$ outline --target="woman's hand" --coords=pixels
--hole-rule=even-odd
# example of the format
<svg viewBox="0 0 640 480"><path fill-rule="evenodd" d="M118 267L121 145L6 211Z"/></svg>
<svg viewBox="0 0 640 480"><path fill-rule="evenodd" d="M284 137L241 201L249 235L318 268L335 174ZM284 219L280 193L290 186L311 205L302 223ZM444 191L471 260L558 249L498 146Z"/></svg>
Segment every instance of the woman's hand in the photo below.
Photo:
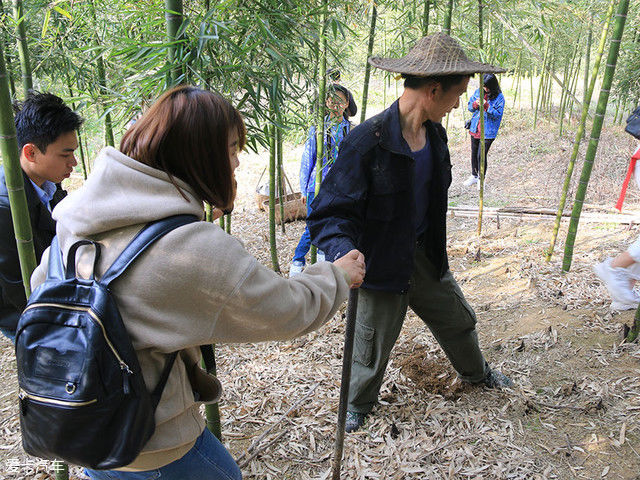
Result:
<svg viewBox="0 0 640 480"><path fill-rule="evenodd" d="M212 207L211 216L211 220L212 222L217 220L223 216L225 214L224 213L221 209L214 207Z"/></svg>
<svg viewBox="0 0 640 480"><path fill-rule="evenodd" d="M349 252L342 257L332 262L347 272L351 280L350 288L357 288L362 284L365 274L365 268L364 255L356 249Z"/></svg>
<svg viewBox="0 0 640 480"><path fill-rule="evenodd" d="M479 104L477 100L473 102L472 107L474 110L479 108Z"/></svg>

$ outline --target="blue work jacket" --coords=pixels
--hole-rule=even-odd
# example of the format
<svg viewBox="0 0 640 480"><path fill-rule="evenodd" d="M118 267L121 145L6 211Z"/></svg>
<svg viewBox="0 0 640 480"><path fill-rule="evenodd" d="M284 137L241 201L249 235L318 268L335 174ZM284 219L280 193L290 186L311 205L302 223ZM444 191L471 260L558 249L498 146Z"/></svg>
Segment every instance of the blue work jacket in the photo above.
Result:
<svg viewBox="0 0 640 480"><path fill-rule="evenodd" d="M327 133L325 137L325 142L322 175L323 181L337 157L340 145L344 137L350 132L351 124L347 118L338 123L331 122L328 115L325 119L325 129ZM315 193L316 167L317 161L317 150L316 127L312 126L309 130L305 147L301 160L300 177L300 186L302 194L306 196L310 192Z"/></svg>
<svg viewBox="0 0 640 480"><path fill-rule="evenodd" d="M354 128L343 141L336 162L323 182L318 195L312 203L312 212L307 220L313 244L325 252L326 260L333 261L356 247L365 255L366 275L362 286L371 289L400 293L407 293L413 268L415 247L423 248L441 276L448 271L446 248L446 218L448 189L451 183L451 166L446 133L441 124L427 121L425 125L433 161L433 174L428 193L428 227L421 239L417 239L415 230L414 159L401 131L397 100L391 107Z"/></svg>
<svg viewBox="0 0 640 480"><path fill-rule="evenodd" d="M495 99L489 101L489 106L485 112L485 139L492 139L496 138L503 114L504 111L505 101L503 94L499 93ZM474 109L472 106L475 101L479 99L479 89L474 92L474 93L469 100L468 105L468 109L472 114L470 128L470 132L476 132L478 126L480 114L479 108Z"/></svg>

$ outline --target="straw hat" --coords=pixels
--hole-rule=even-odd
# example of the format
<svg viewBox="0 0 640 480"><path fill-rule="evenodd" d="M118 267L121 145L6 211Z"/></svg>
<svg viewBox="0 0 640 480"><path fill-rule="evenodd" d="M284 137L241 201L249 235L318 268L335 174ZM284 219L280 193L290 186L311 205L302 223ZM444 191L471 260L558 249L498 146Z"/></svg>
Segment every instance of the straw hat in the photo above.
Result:
<svg viewBox="0 0 640 480"><path fill-rule="evenodd" d="M371 65L387 71L423 77L447 75L483 73L504 73L505 69L487 64L469 60L457 41L444 33L437 33L421 38L407 55L401 58L390 58L372 57L368 60Z"/></svg>

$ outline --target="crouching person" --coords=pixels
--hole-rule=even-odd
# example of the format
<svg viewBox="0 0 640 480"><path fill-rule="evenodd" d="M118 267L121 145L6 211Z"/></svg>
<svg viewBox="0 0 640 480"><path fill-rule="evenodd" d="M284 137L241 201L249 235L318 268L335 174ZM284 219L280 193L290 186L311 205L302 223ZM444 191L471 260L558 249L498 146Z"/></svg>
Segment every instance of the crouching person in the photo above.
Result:
<svg viewBox="0 0 640 480"><path fill-rule="evenodd" d="M262 265L245 250L240 242L212 223L198 221L174 229L151 245L110 287L137 355L146 385L157 385L168 354L179 351L155 414L156 430L134 462L118 470L85 470L92 479L140 479L161 478L165 480L241 479L240 469L223 446L206 428L193 392L202 393L193 379L193 366L200 362L200 346L211 343L246 342L289 339L317 329L333 316L346 297L349 287L359 285L364 275L364 258L354 250L332 263L316 264L294 279L285 279ZM102 254L95 269L98 279L136 234L149 222L180 214L203 216L203 200L221 210L232 208L236 192L234 174L245 139L245 127L238 111L219 95L190 86L180 86L164 94L124 135L119 151L109 146L100 153L91 175L83 187L66 198L54 211L59 244L66 258L71 245L83 238L102 243ZM79 276L93 269L93 254L89 248L76 261ZM46 274L48 251L31 279L34 287L43 282Z"/></svg>

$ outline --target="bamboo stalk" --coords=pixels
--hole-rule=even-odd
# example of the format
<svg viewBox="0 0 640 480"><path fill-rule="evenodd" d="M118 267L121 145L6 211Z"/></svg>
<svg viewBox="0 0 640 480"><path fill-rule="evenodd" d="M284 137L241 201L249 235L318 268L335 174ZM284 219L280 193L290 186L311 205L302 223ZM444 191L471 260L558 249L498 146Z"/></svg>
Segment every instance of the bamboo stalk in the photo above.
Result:
<svg viewBox="0 0 640 480"><path fill-rule="evenodd" d="M430 8L431 0L425 0L424 3L423 18L422 31L422 35L423 37L428 35L429 24Z"/></svg>
<svg viewBox="0 0 640 480"><path fill-rule="evenodd" d="M177 85L183 72L178 61L177 47L177 42L179 41L178 34L183 21L183 4L182 0L165 0L165 14L167 29L167 35L170 45L168 51L168 60L171 67L170 71L171 81L171 85L166 85L168 87Z"/></svg>
<svg viewBox="0 0 640 480"><path fill-rule="evenodd" d="M13 226L16 238L24 289L27 298L31 295L30 280L31 274L37 265L32 235L31 225L24 187L23 174L20 164L19 152L11 104L10 92L4 57L4 44L0 50L0 151L3 161Z"/></svg>
<svg viewBox="0 0 640 480"><path fill-rule="evenodd" d="M483 74L479 74L479 116L480 138L480 147L479 184L479 198L478 219L477 234L480 238L482 231L483 208L484 200L484 183L486 159L485 146L486 145L485 138L484 106L484 83Z"/></svg>
<svg viewBox="0 0 640 480"><path fill-rule="evenodd" d="M15 87L15 83L12 74L12 68L10 56L10 52L8 48L10 42L9 38L9 34L5 28L5 22L3 21L0 26L0 34L4 43L5 52L4 53L5 62L5 66L9 83L10 91L12 98L15 98L16 94ZM5 13L3 4L2 0L0 0L0 18L4 18L6 14L7 16L10 13Z"/></svg>
<svg viewBox="0 0 640 480"><path fill-rule="evenodd" d="M444 20L443 27L443 33L450 35L451 33L451 28L452 16L454 0L448 0L447 7L446 7Z"/></svg>
<svg viewBox="0 0 640 480"><path fill-rule="evenodd" d="M368 61L368 58L372 55L375 36L375 30L377 15L377 10L375 5L373 5L372 10L367 53L367 58L365 62L365 73L363 87L360 123L364 122L366 118L366 109L367 105L369 84L370 78L371 66ZM427 11L427 23L428 21L428 6L429 0L425 1L425 8Z"/></svg>
<svg viewBox="0 0 640 480"><path fill-rule="evenodd" d="M29 90L33 89L32 73L30 63L30 59L26 34L26 21L23 10L23 5L22 0L13 0L13 10L16 23L17 46L21 69L22 77L22 81L25 98Z"/></svg>
<svg viewBox="0 0 640 480"><path fill-rule="evenodd" d="M316 122L316 166L315 195L317 196L319 192L322 180L323 163L325 154L325 125L326 103L326 76L327 44L326 37L327 33L326 28L328 12L328 0L322 0L322 10L320 30L319 61L319 83L318 102ZM317 259L317 248L312 244L310 258L312 264L316 263Z"/></svg>
<svg viewBox="0 0 640 480"><path fill-rule="evenodd" d="M27 299L31 294L30 278L37 264L30 219L24 186L23 172L20 164L15 126L12 112L10 91L4 56L4 39L0 37L0 153L2 157L6 184L9 200L13 227L16 240L23 285ZM68 480L68 468L64 463L56 461L54 465L55 476L56 480Z"/></svg>
<svg viewBox="0 0 640 480"><path fill-rule="evenodd" d="M545 49L545 53L543 59L543 72L541 72L541 76L538 91L535 110L534 113L534 121L533 128L535 129L537 125L538 113L541 108L541 100L543 93L545 82L544 69L545 71L548 60L548 55L550 47L550 38L547 38L547 45Z"/></svg>
<svg viewBox="0 0 640 480"><path fill-rule="evenodd" d="M276 240L275 207L275 195L276 181L275 177L276 163L276 126L272 123L267 129L270 142L269 163L269 233L271 260L274 271L280 273L277 251ZM272 115L273 113L273 102L272 104Z"/></svg>
<svg viewBox="0 0 640 480"><path fill-rule="evenodd" d="M286 196L286 189L284 184L283 165L283 157L282 150L283 146L281 126L282 124L282 116L279 107L278 112L279 121L276 130L277 176L279 198L280 198L279 204L281 224L281 230L283 234L286 233L284 217L284 204Z"/></svg>
<svg viewBox="0 0 640 480"><path fill-rule="evenodd" d="M207 429L220 441L222 441L221 421L220 417L219 404L217 403L205 405L205 416ZM206 373L216 376L217 374L215 360L216 345L212 343L213 357L214 362L211 369L208 369ZM201 363L206 369L206 365L203 358Z"/></svg>
<svg viewBox="0 0 640 480"><path fill-rule="evenodd" d="M551 260L555 247L561 219L565 206L573 171L578 154L581 140L584 135L586 122L588 111L603 55L609 28L615 5L615 0L610 0L595 60L588 89L585 93L585 98L582 104L582 111L575 137L572 152L565 177L551 240L546 256L547 263Z"/></svg>
<svg viewBox="0 0 640 480"><path fill-rule="evenodd" d="M615 72L621 40L623 33L629 4L629 0L620 0L615 17L614 27L610 44L604 76L591 132L589 144L584 162L579 185L577 190L567 237L565 244L565 252L563 260L563 272L569 271L571 264L574 244L577 232L581 212L599 141L600 134L606 111L611 86Z"/></svg>
<svg viewBox="0 0 640 480"><path fill-rule="evenodd" d="M538 60L542 61L543 59L540 55L527 41L519 32L516 28L511 25L504 17L495 11L492 11L492 15L497 19L515 36L519 39L522 43ZM562 81L549 69L551 76L562 89L566 89L566 87ZM582 105L580 101L574 97L572 97L577 104Z"/></svg>
<svg viewBox="0 0 640 480"><path fill-rule="evenodd" d="M520 68L521 70L522 51L520 51L517 62L515 71L516 83L514 98L513 104L512 108L515 108L517 99L518 99L519 88L521 84L521 80L520 75L521 73Z"/></svg>
<svg viewBox="0 0 640 480"><path fill-rule="evenodd" d="M100 94L99 103L103 106L104 98L108 93L105 66L102 51L100 53L97 57L96 62L96 70L98 78L98 89ZM111 115L109 111L105 109L104 117L105 137L105 144L111 146L115 145ZM94 0L90 0L88 4L92 17L97 29L97 16L96 14ZM97 31L93 38L94 47L97 49L101 49L101 43L97 33Z"/></svg>
<svg viewBox="0 0 640 480"><path fill-rule="evenodd" d="M80 157L83 177L86 182L88 176L87 171L85 160L84 150L83 148L82 141L81 128L79 127L76 131L78 139L78 143L80 151ZM74 95L73 90L71 85L71 81L67 73L66 77L67 81L67 85L71 99ZM76 106L74 102L72 102L72 107L75 112Z"/></svg>

